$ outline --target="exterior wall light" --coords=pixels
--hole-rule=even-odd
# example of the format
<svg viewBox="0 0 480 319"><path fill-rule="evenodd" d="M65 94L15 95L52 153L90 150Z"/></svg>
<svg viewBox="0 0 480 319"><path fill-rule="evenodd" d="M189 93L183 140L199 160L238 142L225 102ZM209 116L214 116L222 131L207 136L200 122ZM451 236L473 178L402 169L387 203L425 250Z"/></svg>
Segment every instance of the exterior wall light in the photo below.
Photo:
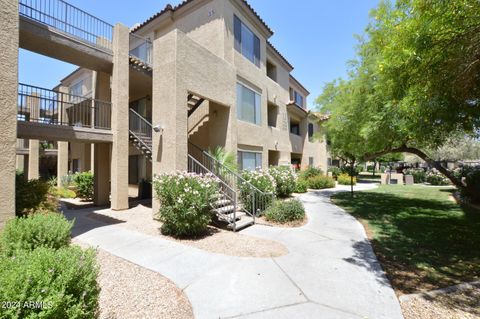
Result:
<svg viewBox="0 0 480 319"><path fill-rule="evenodd" d="M158 124L154 126L153 129L156 132L161 134L163 133L163 129L164 129L162 125Z"/></svg>

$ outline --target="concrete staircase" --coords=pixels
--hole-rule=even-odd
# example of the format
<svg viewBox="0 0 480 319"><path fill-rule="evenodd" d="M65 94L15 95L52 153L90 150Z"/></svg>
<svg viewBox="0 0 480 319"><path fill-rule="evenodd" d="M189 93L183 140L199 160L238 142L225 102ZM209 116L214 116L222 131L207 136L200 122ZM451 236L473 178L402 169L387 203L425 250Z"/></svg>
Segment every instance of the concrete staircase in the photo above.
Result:
<svg viewBox="0 0 480 319"><path fill-rule="evenodd" d="M129 140L148 160L152 161L152 124L134 110L130 108L129 119Z"/></svg>
<svg viewBox="0 0 480 319"><path fill-rule="evenodd" d="M212 211L220 222L227 224L227 228L236 231L240 230L254 224L255 222L253 218L243 211L224 194L220 193L218 196L216 201L214 202Z"/></svg>
<svg viewBox="0 0 480 319"><path fill-rule="evenodd" d="M152 158L152 140L151 136L149 136L141 134L135 134L131 132L129 132L129 139L132 144L151 162Z"/></svg>

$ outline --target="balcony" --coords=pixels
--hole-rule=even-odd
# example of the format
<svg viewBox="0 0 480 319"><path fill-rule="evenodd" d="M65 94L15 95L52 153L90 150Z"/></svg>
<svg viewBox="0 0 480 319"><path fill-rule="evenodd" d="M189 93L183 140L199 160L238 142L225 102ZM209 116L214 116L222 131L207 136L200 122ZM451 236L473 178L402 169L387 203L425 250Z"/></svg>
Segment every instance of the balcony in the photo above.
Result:
<svg viewBox="0 0 480 319"><path fill-rule="evenodd" d="M18 131L19 138L38 138L50 140L101 141L106 142L111 141L111 103L84 96L78 96L24 84L19 84L18 90L17 109L17 115Z"/></svg>

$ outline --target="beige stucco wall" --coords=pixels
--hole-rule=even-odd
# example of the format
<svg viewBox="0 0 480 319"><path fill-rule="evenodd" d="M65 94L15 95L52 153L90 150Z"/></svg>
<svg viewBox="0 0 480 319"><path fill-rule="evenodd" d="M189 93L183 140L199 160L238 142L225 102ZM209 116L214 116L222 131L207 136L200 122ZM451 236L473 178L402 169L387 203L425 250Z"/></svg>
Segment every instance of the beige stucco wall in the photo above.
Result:
<svg viewBox="0 0 480 319"><path fill-rule="evenodd" d="M18 27L19 23L18 6L18 1L3 1L0 13L0 70L2 76L0 78L0 120L2 124L2 128L0 131L0 183L1 187L0 196L0 230L7 220L14 217L15 207L15 172L16 156L17 134L17 122L16 118L17 110L18 61L19 33Z"/></svg>

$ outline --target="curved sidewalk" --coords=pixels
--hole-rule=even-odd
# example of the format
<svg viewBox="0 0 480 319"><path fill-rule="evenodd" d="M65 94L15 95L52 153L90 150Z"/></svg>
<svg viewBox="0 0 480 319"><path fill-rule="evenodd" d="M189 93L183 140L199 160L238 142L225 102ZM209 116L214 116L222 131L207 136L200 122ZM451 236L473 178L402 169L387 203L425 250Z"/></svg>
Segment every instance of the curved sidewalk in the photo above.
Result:
<svg viewBox="0 0 480 319"><path fill-rule="evenodd" d="M107 225L84 217L87 211L75 212L76 221L73 234L77 239L164 275L184 290L191 303L196 318L386 318L390 319L403 318L399 303L374 254L361 224L341 209L330 203L329 194L333 191L319 191L305 194L300 197L307 211L309 222L300 228L279 228L260 225L255 225L241 232L245 234L279 241L289 248L289 255L273 258L234 257L212 253L171 241L134 232L115 225ZM356 189L373 187L360 185Z"/></svg>

